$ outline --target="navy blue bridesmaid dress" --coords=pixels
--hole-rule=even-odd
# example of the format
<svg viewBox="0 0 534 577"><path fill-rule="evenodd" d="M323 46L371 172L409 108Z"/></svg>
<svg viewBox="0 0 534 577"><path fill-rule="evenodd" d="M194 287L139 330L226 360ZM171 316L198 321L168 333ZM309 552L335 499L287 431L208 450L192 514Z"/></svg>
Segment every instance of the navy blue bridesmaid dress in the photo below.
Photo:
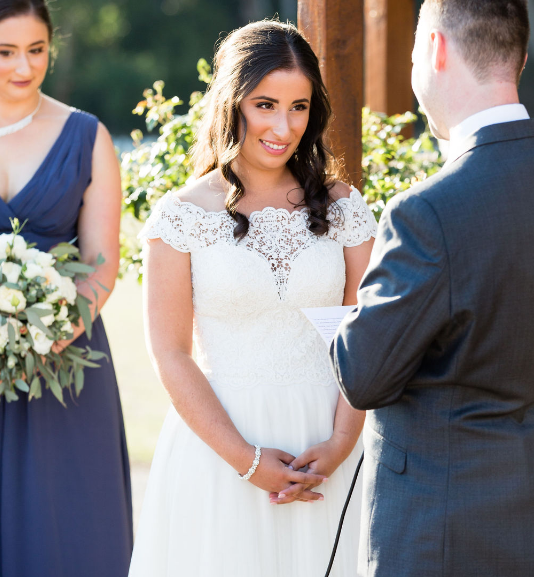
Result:
<svg viewBox="0 0 534 577"><path fill-rule="evenodd" d="M127 577L133 541L130 475L121 406L113 364L104 360L100 368L86 370L85 387L74 403L66 393L65 398L68 408L62 407L47 389L42 398L28 402L23 394L16 403L0 402L0 577ZM68 241L77 236L77 222L85 191L91 181L92 155L98 123L96 117L74 109L60 135L40 167L26 186L8 204L0 199L0 233L11 232L10 217L28 221L22 232L27 241L37 243L37 248L46 251L59 242ZM103 323L99 316L94 325L90 347L110 354ZM84 348L89 342L84 333L75 344Z"/></svg>

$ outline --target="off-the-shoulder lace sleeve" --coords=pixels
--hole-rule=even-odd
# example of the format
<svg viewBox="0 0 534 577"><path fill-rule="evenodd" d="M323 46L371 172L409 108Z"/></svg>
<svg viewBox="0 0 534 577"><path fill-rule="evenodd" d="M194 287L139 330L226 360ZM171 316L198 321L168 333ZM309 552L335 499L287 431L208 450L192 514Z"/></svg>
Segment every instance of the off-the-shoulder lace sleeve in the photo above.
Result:
<svg viewBox="0 0 534 577"><path fill-rule="evenodd" d="M336 201L337 209L333 209L333 216L330 220L332 225L331 227L330 236L335 240L342 243L346 247L352 247L357 246L368 240L372 237L376 237L377 231L377 225L376 220L372 212L357 189L353 187L349 198L342 198Z"/></svg>
<svg viewBox="0 0 534 577"><path fill-rule="evenodd" d="M182 203L178 197L173 193L169 192L158 201L153 210L145 225L139 234L139 238L144 239L152 239L159 238L180 252L191 252L191 231L196 223L198 222L200 209L191 203Z"/></svg>

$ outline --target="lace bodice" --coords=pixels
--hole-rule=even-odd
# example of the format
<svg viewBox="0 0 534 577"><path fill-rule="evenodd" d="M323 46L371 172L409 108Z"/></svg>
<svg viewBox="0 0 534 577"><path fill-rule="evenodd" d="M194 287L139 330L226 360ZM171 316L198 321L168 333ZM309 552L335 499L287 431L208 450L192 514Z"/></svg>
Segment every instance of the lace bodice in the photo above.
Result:
<svg viewBox="0 0 534 577"><path fill-rule="evenodd" d="M308 209L292 211L268 207L251 214L249 231L243 240L237 241L232 234L236 223L226 211L209 212L170 193L159 201L140 236L144 238L159 238L179 251L191 253L191 262L195 319L194 334L197 350L197 362L208 378L220 385L238 388L259 385L316 384L326 386L332 382L327 352L323 342L300 310L305 307L336 306L342 304L345 278L344 246L356 246L376 235L376 223L374 217L358 191L353 188L350 198L340 199L329 208L330 229L327 235L319 237L308 231Z"/></svg>

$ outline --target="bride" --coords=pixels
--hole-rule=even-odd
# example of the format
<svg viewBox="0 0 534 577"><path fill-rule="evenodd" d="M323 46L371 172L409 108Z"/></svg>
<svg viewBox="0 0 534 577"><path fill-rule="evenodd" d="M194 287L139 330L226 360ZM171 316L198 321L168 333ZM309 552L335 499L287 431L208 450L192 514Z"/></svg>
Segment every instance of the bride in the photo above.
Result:
<svg viewBox="0 0 534 577"><path fill-rule="evenodd" d="M195 146L194 163L199 177L194 183L161 199L141 235L147 239L144 292L148 345L157 374L173 400L155 454L130 570L130 577L241 577L312 577L322 575L326 569L339 517L360 452L355 448L365 415L352 409L338 393L324 342L299 309L306 307L356 305L356 290L368 263L376 228L374 218L357 190L335 179L331 157L323 141L331 110L314 53L294 26L264 20L237 30L223 42L216 56L214 76L208 94L208 109ZM332 576L357 575L358 512L349 513ZM196 363L193 359L193 338L196 346Z"/></svg>

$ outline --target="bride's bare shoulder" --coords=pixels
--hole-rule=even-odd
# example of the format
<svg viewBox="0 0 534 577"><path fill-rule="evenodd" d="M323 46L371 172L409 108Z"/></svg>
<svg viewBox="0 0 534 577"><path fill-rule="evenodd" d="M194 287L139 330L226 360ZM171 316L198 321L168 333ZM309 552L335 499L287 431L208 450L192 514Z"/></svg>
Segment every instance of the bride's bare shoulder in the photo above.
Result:
<svg viewBox="0 0 534 577"><path fill-rule="evenodd" d="M221 211L225 210L225 199L228 188L227 184L219 170L214 170L190 183L176 192L176 196L183 202L188 202L200 207L205 210L210 212L215 211Z"/></svg>
<svg viewBox="0 0 534 577"><path fill-rule="evenodd" d="M345 183L341 181L335 181L329 189L329 193L331 197L335 201L339 200L342 198L349 198L352 192L352 187Z"/></svg>

